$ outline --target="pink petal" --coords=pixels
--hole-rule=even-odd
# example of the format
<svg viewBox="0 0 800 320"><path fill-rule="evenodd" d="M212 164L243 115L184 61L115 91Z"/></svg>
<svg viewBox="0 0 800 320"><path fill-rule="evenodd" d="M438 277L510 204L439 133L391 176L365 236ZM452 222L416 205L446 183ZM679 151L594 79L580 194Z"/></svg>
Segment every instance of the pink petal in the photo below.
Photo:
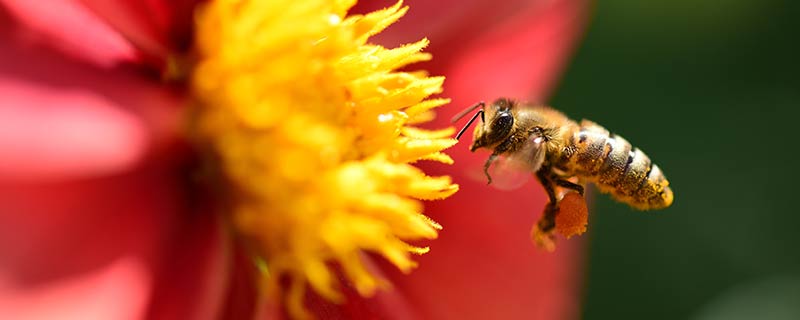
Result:
<svg viewBox="0 0 800 320"><path fill-rule="evenodd" d="M168 173L168 169L154 167L107 178L48 185L0 185L0 296L2 301L15 301L0 310L0 318L13 319L4 315L43 316L59 314L58 318L78 319L83 315L107 315L111 318L127 318L145 314L150 297L158 280L155 276L154 267L165 253L162 246L175 230L176 214L182 210L176 180ZM98 302L88 297L98 297Z"/></svg>
<svg viewBox="0 0 800 320"><path fill-rule="evenodd" d="M347 300L343 304L338 305L328 301L312 292L308 294L306 301L307 308L316 318L329 320L342 319L382 319L386 320L401 319L419 319L420 315L415 313L413 306L409 305L399 291L393 290L385 290L377 292L374 297L364 297L359 295L354 288L350 286L343 288ZM284 318L290 318L284 314Z"/></svg>
<svg viewBox="0 0 800 320"><path fill-rule="evenodd" d="M421 266L408 276L388 271L394 283L425 318L438 319L462 319L466 317L477 319L576 319L580 307L581 261L581 239L558 240L556 253L548 253L534 246L529 237L529 230L544 209L545 199L540 187L530 184L514 192L494 190L483 182L471 181L464 175L457 175L453 178L461 184L461 191L448 200L431 203L425 210L444 226L439 239L428 243L433 251L417 259Z"/></svg>
<svg viewBox="0 0 800 320"><path fill-rule="evenodd" d="M209 210L203 210L182 217L182 222L171 236L162 242L159 270L156 274L157 280L147 319L220 319L225 310L231 284L233 258L231 248L230 234L224 232L220 217ZM252 314L253 308L243 310L242 314Z"/></svg>
<svg viewBox="0 0 800 320"><path fill-rule="evenodd" d="M0 319L34 318L51 319L215 319L222 314L229 291L230 248L219 217L206 210L194 213L184 200L187 195L174 165L151 164L147 167L108 178L49 185L0 185ZM196 201L198 208L212 208L204 201Z"/></svg>
<svg viewBox="0 0 800 320"><path fill-rule="evenodd" d="M499 95L542 102L555 85L563 68L584 28L587 19L589 2L585 0L543 0L537 1L523 0L501 1L472 0L460 1L450 0L436 1L407 0L403 2L410 7L408 14L371 40L387 46L395 46L427 37L432 41L426 51L433 53L434 59L430 63L414 65L410 68L424 68L435 74L443 74L447 76L444 95L456 99L448 106L455 109L461 108L480 100L490 101ZM394 4L393 0L360 2L353 12L367 12ZM458 111L441 109L438 114L453 114ZM443 117L441 123L445 123L450 117Z"/></svg>
<svg viewBox="0 0 800 320"><path fill-rule="evenodd" d="M258 291L259 279L259 274L255 267L250 253L241 239L238 239L233 246L231 264L229 268L229 275L224 309L220 314L219 319L255 319L259 310L265 303Z"/></svg>
<svg viewBox="0 0 800 320"><path fill-rule="evenodd" d="M546 5L552 1L511 0L505 1L465 0L443 0L439 1L407 0L403 4L410 7L408 13L397 22L373 38L374 42L393 47L406 43L417 41L422 37L426 37L431 40L431 48L438 47L435 51L439 53L450 49L441 49L449 47L456 51L460 45L493 28L521 12ZM379 1L360 1L352 11L359 13L364 13L387 7L395 4L396 0L383 0Z"/></svg>
<svg viewBox="0 0 800 320"><path fill-rule="evenodd" d="M16 286L5 279L0 278L0 318L5 319L137 319L142 318L150 288L147 284L152 282L144 267L136 260L123 257L91 272L53 281L44 286Z"/></svg>
<svg viewBox="0 0 800 320"><path fill-rule="evenodd" d="M345 298L344 303L340 304L333 303L318 295L308 287L304 303L307 310L317 318L329 320L342 319L419 319L420 315L415 313L415 309L399 290L378 290L373 297L363 297L356 290L344 277L341 270L337 268L337 275L341 284L338 288ZM265 313L258 319L291 319L283 306L268 305ZM373 255L371 256L364 255L364 263L373 275L384 278L383 272L372 262L376 259L383 259Z"/></svg>
<svg viewBox="0 0 800 320"><path fill-rule="evenodd" d="M101 70L77 63L45 50L24 47L14 42L0 42L0 180L57 180L102 175L126 170L168 146L174 146L179 136L181 98L166 88L126 69Z"/></svg>
<svg viewBox="0 0 800 320"><path fill-rule="evenodd" d="M440 112L450 114L455 113L457 109L481 100L490 101L499 96L506 96L538 103L544 103L548 95L557 83L576 42L582 33L587 16L588 1L578 0L555 0L542 5L529 8L486 31L482 35L454 50L450 48L450 56L444 58L449 62L445 67L445 75L449 78L445 84L445 91L454 98L454 103Z"/></svg>
<svg viewBox="0 0 800 320"><path fill-rule="evenodd" d="M102 67L107 68L123 63L137 61L137 50L116 31L101 20L76 0L26 1L0 0L20 25L16 30L14 36L44 45L70 57Z"/></svg>
<svg viewBox="0 0 800 320"><path fill-rule="evenodd" d="M96 0L81 0L85 5L121 33L138 48L157 61L163 62L170 53L183 52L188 49L191 42L191 30L193 22L193 10L198 0L180 0L176 1L158 0L136 1Z"/></svg>

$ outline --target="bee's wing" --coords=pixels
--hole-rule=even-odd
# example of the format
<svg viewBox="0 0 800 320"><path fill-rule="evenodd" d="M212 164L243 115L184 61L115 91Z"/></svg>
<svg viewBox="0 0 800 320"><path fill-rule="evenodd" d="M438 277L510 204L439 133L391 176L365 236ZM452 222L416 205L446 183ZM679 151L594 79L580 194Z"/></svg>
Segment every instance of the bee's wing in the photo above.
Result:
<svg viewBox="0 0 800 320"><path fill-rule="evenodd" d="M545 158L546 146L542 137L532 135L521 149L509 154L500 156L489 169L489 173L492 177L492 185L498 189L505 190L512 190L520 187L526 183L535 172L539 170Z"/></svg>
<svg viewBox="0 0 800 320"><path fill-rule="evenodd" d="M538 171L545 159L546 149L545 138L538 135L532 134L528 139L521 149L513 153L509 156L510 160L516 163L530 172L534 173Z"/></svg>

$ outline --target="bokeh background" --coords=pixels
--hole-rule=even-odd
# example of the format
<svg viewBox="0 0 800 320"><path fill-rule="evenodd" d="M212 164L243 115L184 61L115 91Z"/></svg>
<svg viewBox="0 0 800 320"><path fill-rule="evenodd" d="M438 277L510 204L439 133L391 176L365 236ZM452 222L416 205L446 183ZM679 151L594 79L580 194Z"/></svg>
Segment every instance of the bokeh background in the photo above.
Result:
<svg viewBox="0 0 800 320"><path fill-rule="evenodd" d="M410 14L378 38L391 45L416 41L423 35L430 37L434 62L419 65L448 77L445 94L454 98L438 121L447 126L447 117L477 100L495 98L483 92L529 90L572 117L595 120L640 147L665 171L677 196L673 207L659 212L636 212L601 195L594 198L587 235L559 242L556 253L546 253L531 246L527 232L545 200L533 182L520 192L486 188L480 168L487 154L469 154L463 142L450 150L457 165L432 167L431 174L452 174L463 190L425 210L446 227L414 273L405 276L393 267L384 268L400 296L431 319L800 319L800 215L795 188L800 167L796 134L800 111L800 4L787 0L595 0L585 16L584 1L539 0L541 16L525 1L412 1ZM182 221L196 217L180 210L183 185L173 185L173 163L129 167L85 184L65 184L31 191L20 203L36 208L33 214L7 214L0 227L6 255L1 257L13 262L12 276L27 280L21 288L11 287L10 299L0 299L0 314L14 306L26 312L33 309L60 315L95 307L125 314L126 308L150 315L180 311L206 313L203 299L224 299L228 293L194 290L195 286L214 288L227 274L216 272L223 250L211 218L184 225ZM22 80L36 85L37 78L57 89L74 85L99 94L128 97L128 88L105 83L105 71L95 68L79 74L67 58L31 51L0 41L0 62L6 62L3 76L13 78L19 70L50 70ZM62 279L77 279L78 287L95 285L94 271L133 252L148 270L96 280L127 298L91 291L98 299L88 299L84 291L61 290ZM164 105L148 103L163 99L154 79L122 69L108 73L115 79L133 80L131 93L148 99L118 99L133 102L132 109L147 115L149 110L178 104L164 94ZM41 307L37 291L29 295L28 287L60 290L54 305ZM531 62L526 68L538 68L543 74L510 75L520 60ZM541 42L524 45L513 34L526 26L521 21L535 26L519 34ZM0 31L9 31L10 13L0 8ZM585 29L585 33L567 62L563 54L572 53L573 35ZM58 192L52 201L38 201L35 192ZM30 21L49 27L50 17L44 13ZM393 4L395 0L363 1L377 8ZM153 274L152 294L141 277ZM86 52L104 49L90 44ZM18 193L0 193L7 200ZM535 82L536 88L519 87ZM113 233L113 241L101 241ZM233 281L248 282L244 276Z"/></svg>
<svg viewBox="0 0 800 320"><path fill-rule="evenodd" d="M719 1L654 1L620 0L595 2L587 32L550 103L573 117L592 119L624 137L647 153L666 173L677 196L674 205L665 211L640 213L598 195L590 219L588 255L582 314L584 319L800 319L800 211L798 207L798 122L800 115L800 4L790 1L737 0Z"/></svg>

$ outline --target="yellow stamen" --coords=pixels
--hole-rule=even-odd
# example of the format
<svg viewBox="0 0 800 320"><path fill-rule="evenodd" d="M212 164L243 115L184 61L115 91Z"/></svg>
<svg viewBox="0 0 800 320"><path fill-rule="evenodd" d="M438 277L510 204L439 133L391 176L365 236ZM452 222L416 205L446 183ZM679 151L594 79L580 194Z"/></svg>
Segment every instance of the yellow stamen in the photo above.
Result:
<svg viewBox="0 0 800 320"><path fill-rule="evenodd" d="M396 69L432 57L420 51L429 43L426 39L391 50L368 42L369 37L389 26L408 10L401 3L366 15L346 15L355 1L214 0L202 6L196 17L196 52L199 60L193 72L192 87L197 105L194 124L199 142L214 152L223 180L229 185L232 221L238 233L250 240L262 266L270 292L281 292L277 280L288 278L287 307L292 317L307 317L302 301L307 286L331 301L342 302L337 275L329 266L337 261L345 278L365 297L388 284L372 275L362 263L363 252L378 253L406 273L416 266L410 255L427 253L428 248L410 246L407 241L436 238L441 227L423 214L421 200L444 199L459 190L448 176L430 177L409 163L425 159L451 164L454 160L440 151L455 144L452 128L431 131L409 126L432 119L431 109L450 102L446 99L424 99L441 92L443 77L429 77L425 71L401 72Z"/></svg>

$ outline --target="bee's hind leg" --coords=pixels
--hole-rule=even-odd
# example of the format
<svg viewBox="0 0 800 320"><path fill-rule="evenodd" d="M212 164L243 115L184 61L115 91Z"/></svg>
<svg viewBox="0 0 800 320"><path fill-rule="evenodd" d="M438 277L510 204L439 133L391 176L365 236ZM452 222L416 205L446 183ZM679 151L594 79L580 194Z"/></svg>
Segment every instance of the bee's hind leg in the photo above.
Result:
<svg viewBox="0 0 800 320"><path fill-rule="evenodd" d="M552 173L550 167L542 167L536 174L537 178L544 188L549 198L549 202L546 206L543 214L537 224L540 231L547 233L551 232L555 226L555 218L558 211L558 202L555 191L554 185L558 180L554 181L552 178Z"/></svg>
<svg viewBox="0 0 800 320"><path fill-rule="evenodd" d="M582 185L566 180L558 178L555 179L555 184L561 187L567 188L573 190L577 192L582 196L584 195L584 188Z"/></svg>

